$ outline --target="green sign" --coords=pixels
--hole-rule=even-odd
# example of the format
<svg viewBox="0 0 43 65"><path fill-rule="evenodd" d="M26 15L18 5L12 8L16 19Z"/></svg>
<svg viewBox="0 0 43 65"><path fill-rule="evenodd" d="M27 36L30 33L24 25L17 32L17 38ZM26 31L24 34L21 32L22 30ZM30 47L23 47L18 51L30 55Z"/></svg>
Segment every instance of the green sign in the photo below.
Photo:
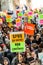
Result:
<svg viewBox="0 0 43 65"><path fill-rule="evenodd" d="M24 32L14 32L10 33L10 46L11 52L25 52L25 47L24 36Z"/></svg>
<svg viewBox="0 0 43 65"><path fill-rule="evenodd" d="M12 19L10 18L6 18L6 22L12 22Z"/></svg>
<svg viewBox="0 0 43 65"><path fill-rule="evenodd" d="M39 14L39 19L43 19L43 14Z"/></svg>
<svg viewBox="0 0 43 65"><path fill-rule="evenodd" d="M6 22L12 22L12 20L11 15L7 15L6 18Z"/></svg>
<svg viewBox="0 0 43 65"><path fill-rule="evenodd" d="M17 14L19 15L17 16L23 16L23 13L21 12Z"/></svg>

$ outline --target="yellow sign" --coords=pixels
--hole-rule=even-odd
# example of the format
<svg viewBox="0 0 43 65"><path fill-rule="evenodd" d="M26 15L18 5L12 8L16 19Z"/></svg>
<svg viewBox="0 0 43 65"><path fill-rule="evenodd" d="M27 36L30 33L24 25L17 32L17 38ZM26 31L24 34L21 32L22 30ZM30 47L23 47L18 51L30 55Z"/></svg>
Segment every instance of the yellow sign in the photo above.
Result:
<svg viewBox="0 0 43 65"><path fill-rule="evenodd" d="M7 15L6 18L11 18L11 15Z"/></svg>
<svg viewBox="0 0 43 65"><path fill-rule="evenodd" d="M2 24L2 19L0 19L0 24Z"/></svg>
<svg viewBox="0 0 43 65"><path fill-rule="evenodd" d="M16 18L16 22L20 22L21 21L19 17L17 20Z"/></svg>
<svg viewBox="0 0 43 65"><path fill-rule="evenodd" d="M2 19L0 19L0 22L2 22Z"/></svg>
<svg viewBox="0 0 43 65"><path fill-rule="evenodd" d="M20 34L10 34L10 35L12 42L23 42L24 40L24 32L23 34L19 33ZM17 33L17 32L16 31L16 33Z"/></svg>
<svg viewBox="0 0 43 65"><path fill-rule="evenodd" d="M11 52L25 52L25 47L24 36L24 32L14 32L10 33L10 46Z"/></svg>

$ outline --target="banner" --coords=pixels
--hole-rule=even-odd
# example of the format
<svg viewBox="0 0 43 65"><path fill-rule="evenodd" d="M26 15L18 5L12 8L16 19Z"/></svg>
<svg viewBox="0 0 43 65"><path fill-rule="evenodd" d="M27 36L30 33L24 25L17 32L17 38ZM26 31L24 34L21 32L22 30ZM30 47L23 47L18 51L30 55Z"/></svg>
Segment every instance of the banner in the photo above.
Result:
<svg viewBox="0 0 43 65"><path fill-rule="evenodd" d="M26 23L25 21L24 26L24 30L25 34L31 35L35 35L34 34L35 25L30 23Z"/></svg>
<svg viewBox="0 0 43 65"><path fill-rule="evenodd" d="M25 52L25 47L24 36L24 32L11 32L10 35L10 46L11 52Z"/></svg>
<svg viewBox="0 0 43 65"><path fill-rule="evenodd" d="M6 18L6 22L12 22L12 20L11 15L7 15Z"/></svg>

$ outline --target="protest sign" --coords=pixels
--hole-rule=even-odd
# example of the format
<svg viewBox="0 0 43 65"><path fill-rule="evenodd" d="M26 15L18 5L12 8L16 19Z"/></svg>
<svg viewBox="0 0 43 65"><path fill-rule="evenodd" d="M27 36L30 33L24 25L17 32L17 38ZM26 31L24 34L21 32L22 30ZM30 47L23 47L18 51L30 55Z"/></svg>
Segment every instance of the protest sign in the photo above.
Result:
<svg viewBox="0 0 43 65"><path fill-rule="evenodd" d="M29 14L27 15L31 15L30 16L34 13L31 11L27 13Z"/></svg>
<svg viewBox="0 0 43 65"><path fill-rule="evenodd" d="M10 28L14 25L10 22L8 24L9 29Z"/></svg>
<svg viewBox="0 0 43 65"><path fill-rule="evenodd" d="M11 32L10 35L10 46L11 52L24 52L25 51L25 47L24 36L24 32Z"/></svg>
<svg viewBox="0 0 43 65"><path fill-rule="evenodd" d="M21 12L17 14L19 15L17 16L23 16L23 13Z"/></svg>
<svg viewBox="0 0 43 65"><path fill-rule="evenodd" d="M24 26L24 32L29 35L34 35L34 33L35 25L30 23L26 23L25 21Z"/></svg>
<svg viewBox="0 0 43 65"><path fill-rule="evenodd" d="M40 20L43 19L43 14L39 14L39 18Z"/></svg>
<svg viewBox="0 0 43 65"><path fill-rule="evenodd" d="M21 26L21 22L19 22L15 24L18 26Z"/></svg>
<svg viewBox="0 0 43 65"><path fill-rule="evenodd" d="M18 18L16 19L16 23L20 22L21 20L22 19Z"/></svg>
<svg viewBox="0 0 43 65"><path fill-rule="evenodd" d="M21 25L21 20L22 19L18 18L16 20L16 25L19 26Z"/></svg>
<svg viewBox="0 0 43 65"><path fill-rule="evenodd" d="M40 25L43 25L43 20L40 20Z"/></svg>
<svg viewBox="0 0 43 65"><path fill-rule="evenodd" d="M42 53L38 53L38 56L41 61L43 58L43 51Z"/></svg>
<svg viewBox="0 0 43 65"><path fill-rule="evenodd" d="M2 24L3 23L1 17L0 20L0 24Z"/></svg>
<svg viewBox="0 0 43 65"><path fill-rule="evenodd" d="M12 20L11 15L7 15L6 18L6 22L12 22Z"/></svg>

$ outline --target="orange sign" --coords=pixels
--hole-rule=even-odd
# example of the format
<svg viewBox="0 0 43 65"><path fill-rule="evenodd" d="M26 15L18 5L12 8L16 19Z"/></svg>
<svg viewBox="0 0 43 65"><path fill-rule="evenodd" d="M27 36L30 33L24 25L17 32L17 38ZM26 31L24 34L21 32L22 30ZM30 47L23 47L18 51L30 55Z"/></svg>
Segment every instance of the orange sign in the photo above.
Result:
<svg viewBox="0 0 43 65"><path fill-rule="evenodd" d="M8 25L11 29L11 26L13 26L13 24L9 22Z"/></svg>
<svg viewBox="0 0 43 65"><path fill-rule="evenodd" d="M11 15L7 15L6 18L11 18Z"/></svg>
<svg viewBox="0 0 43 65"><path fill-rule="evenodd" d="M34 35L34 33L35 25L30 23L24 23L24 32L29 35Z"/></svg>
<svg viewBox="0 0 43 65"><path fill-rule="evenodd" d="M0 17L0 24L2 24L2 19Z"/></svg>
<svg viewBox="0 0 43 65"><path fill-rule="evenodd" d="M17 18L16 21L17 22L15 23L20 22L20 18Z"/></svg>

